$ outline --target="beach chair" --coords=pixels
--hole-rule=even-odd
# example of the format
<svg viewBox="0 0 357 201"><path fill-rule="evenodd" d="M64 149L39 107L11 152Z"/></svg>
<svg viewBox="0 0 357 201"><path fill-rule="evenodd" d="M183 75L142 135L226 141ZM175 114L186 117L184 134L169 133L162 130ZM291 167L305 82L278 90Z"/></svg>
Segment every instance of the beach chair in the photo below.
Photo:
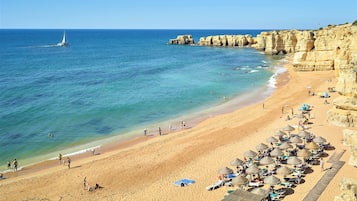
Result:
<svg viewBox="0 0 357 201"><path fill-rule="evenodd" d="M211 191L216 189L224 185L224 181L223 180L219 180L214 184L206 187L206 190Z"/></svg>

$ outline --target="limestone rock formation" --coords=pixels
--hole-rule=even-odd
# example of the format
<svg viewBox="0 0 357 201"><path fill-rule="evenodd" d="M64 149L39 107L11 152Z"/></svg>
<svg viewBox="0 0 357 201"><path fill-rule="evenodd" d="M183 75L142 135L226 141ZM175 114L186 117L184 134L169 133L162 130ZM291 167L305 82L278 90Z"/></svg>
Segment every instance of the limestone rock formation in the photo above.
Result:
<svg viewBox="0 0 357 201"><path fill-rule="evenodd" d="M241 47L248 46L252 44L254 44L254 40L252 36L248 34L246 35L221 35L213 36L201 37L199 40L198 45L203 46L218 46L227 47L225 46L234 47Z"/></svg>
<svg viewBox="0 0 357 201"><path fill-rule="evenodd" d="M333 25L317 30L283 30L267 32L262 32L254 38L250 35L224 35L201 37L197 45L204 46L237 47L251 46L268 54L284 54L291 53L293 57L292 65L295 71L325 71L334 70L338 81L335 89L341 96L333 102L333 108L328 111L328 117L327 121L332 124L347 127L357 127L357 39L357 20L354 24ZM192 36L178 36L177 39L170 40L169 44L193 44Z"/></svg>
<svg viewBox="0 0 357 201"><path fill-rule="evenodd" d="M349 147L351 152L351 156L349 160L349 165L351 165L357 167L357 131L355 131L346 129L344 130L343 131L343 143L344 145Z"/></svg>
<svg viewBox="0 0 357 201"><path fill-rule="evenodd" d="M187 45L190 45L195 44L194 39L193 40L192 35L178 35L176 39L171 39L169 40L169 44Z"/></svg>
<svg viewBox="0 0 357 201"><path fill-rule="evenodd" d="M334 201L357 201L357 181L354 180L349 178L343 178L340 182L339 189L340 187L341 193L341 194L335 197Z"/></svg>

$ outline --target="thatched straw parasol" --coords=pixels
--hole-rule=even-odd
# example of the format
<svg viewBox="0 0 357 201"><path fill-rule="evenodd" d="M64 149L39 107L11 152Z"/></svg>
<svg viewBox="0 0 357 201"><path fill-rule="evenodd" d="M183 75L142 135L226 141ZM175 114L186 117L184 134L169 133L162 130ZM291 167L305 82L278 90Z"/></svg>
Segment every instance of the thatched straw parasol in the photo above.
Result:
<svg viewBox="0 0 357 201"><path fill-rule="evenodd" d="M267 149L268 147L269 146L263 143L261 143L257 145L256 148L257 151L262 151Z"/></svg>
<svg viewBox="0 0 357 201"><path fill-rule="evenodd" d="M292 143L302 143L303 142L301 138L297 136L295 136L289 139L291 140L288 140Z"/></svg>
<svg viewBox="0 0 357 201"><path fill-rule="evenodd" d="M293 165L297 165L302 163L302 161L296 157L294 156L292 156L288 158L287 163L288 164Z"/></svg>
<svg viewBox="0 0 357 201"><path fill-rule="evenodd" d="M326 139L320 136L316 137L313 139L313 142L321 144L326 142Z"/></svg>
<svg viewBox="0 0 357 201"><path fill-rule="evenodd" d="M302 157L307 158L311 156L311 152L309 150L303 149L301 151L300 149L297 153L297 156L300 157Z"/></svg>
<svg viewBox="0 0 357 201"><path fill-rule="evenodd" d="M265 142L270 143L274 143L279 141L274 137L271 136L265 140L267 141Z"/></svg>
<svg viewBox="0 0 357 201"><path fill-rule="evenodd" d="M253 165L251 166L246 169L246 173L249 174L255 174L259 172L261 170L255 165Z"/></svg>
<svg viewBox="0 0 357 201"><path fill-rule="evenodd" d="M248 181L248 179L244 176L240 175L232 179L232 184L235 185L239 186L242 185L246 184Z"/></svg>
<svg viewBox="0 0 357 201"><path fill-rule="evenodd" d="M229 163L233 166L240 166L244 165L244 162L241 160L237 158L235 159Z"/></svg>
<svg viewBox="0 0 357 201"><path fill-rule="evenodd" d="M287 142L284 142L278 147L281 149L285 150L288 149L293 147Z"/></svg>
<svg viewBox="0 0 357 201"><path fill-rule="evenodd" d="M225 167L221 169L217 172L220 174L227 175L228 174L232 174L233 172L233 170L227 167Z"/></svg>
<svg viewBox="0 0 357 201"><path fill-rule="evenodd" d="M283 166L277 169L277 174L283 175L284 176L288 175L292 173L292 170L289 168L285 166Z"/></svg>
<svg viewBox="0 0 357 201"><path fill-rule="evenodd" d="M267 156L264 157L258 162L262 165L267 165L271 164L275 162L271 157Z"/></svg>
<svg viewBox="0 0 357 201"><path fill-rule="evenodd" d="M319 145L317 143L313 142L310 142L306 144L305 148L307 149L314 150L319 149Z"/></svg>
<svg viewBox="0 0 357 201"><path fill-rule="evenodd" d="M267 190L260 188L255 188L250 192L252 193L265 196L268 196L269 192Z"/></svg>
<svg viewBox="0 0 357 201"><path fill-rule="evenodd" d="M244 157L253 158L257 156L257 153L251 150L249 150L244 153Z"/></svg>
<svg viewBox="0 0 357 201"><path fill-rule="evenodd" d="M286 133L280 130L279 130L275 132L275 136L282 137L280 136L288 135Z"/></svg>
<svg viewBox="0 0 357 201"><path fill-rule="evenodd" d="M280 183L280 179L272 175L268 176L264 178L264 183L272 185L276 185Z"/></svg>
<svg viewBox="0 0 357 201"><path fill-rule="evenodd" d="M270 155L275 157L278 156L283 156L284 155L283 151L279 148L275 148L271 151Z"/></svg>

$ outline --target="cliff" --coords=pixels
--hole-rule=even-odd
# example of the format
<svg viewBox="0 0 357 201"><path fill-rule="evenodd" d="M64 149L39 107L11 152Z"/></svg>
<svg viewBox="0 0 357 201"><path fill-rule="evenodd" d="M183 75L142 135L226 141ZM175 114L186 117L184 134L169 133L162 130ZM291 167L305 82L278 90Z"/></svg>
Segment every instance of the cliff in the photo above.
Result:
<svg viewBox="0 0 357 201"><path fill-rule="evenodd" d="M224 35L201 37L197 45L204 46L237 47L243 47L248 46L264 52L267 54L292 54L293 59L292 64L295 71L325 71L334 70L338 81L335 89L341 96L333 101L333 107L328 112L328 117L327 121L332 124L345 127L357 127L357 20L353 24L333 25L317 30L285 30L266 32L261 32L256 38L249 35ZM180 36L176 39L170 40L169 44L194 44L191 35Z"/></svg>

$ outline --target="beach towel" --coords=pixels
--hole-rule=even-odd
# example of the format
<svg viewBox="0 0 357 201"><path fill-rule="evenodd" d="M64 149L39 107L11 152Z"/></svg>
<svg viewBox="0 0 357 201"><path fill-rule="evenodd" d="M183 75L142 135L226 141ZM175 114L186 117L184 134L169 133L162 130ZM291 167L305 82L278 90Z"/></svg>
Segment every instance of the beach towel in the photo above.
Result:
<svg viewBox="0 0 357 201"><path fill-rule="evenodd" d="M182 187L187 186L187 185L195 183L195 181L190 179L184 178L186 179L183 179L179 180L173 183L176 185Z"/></svg>

